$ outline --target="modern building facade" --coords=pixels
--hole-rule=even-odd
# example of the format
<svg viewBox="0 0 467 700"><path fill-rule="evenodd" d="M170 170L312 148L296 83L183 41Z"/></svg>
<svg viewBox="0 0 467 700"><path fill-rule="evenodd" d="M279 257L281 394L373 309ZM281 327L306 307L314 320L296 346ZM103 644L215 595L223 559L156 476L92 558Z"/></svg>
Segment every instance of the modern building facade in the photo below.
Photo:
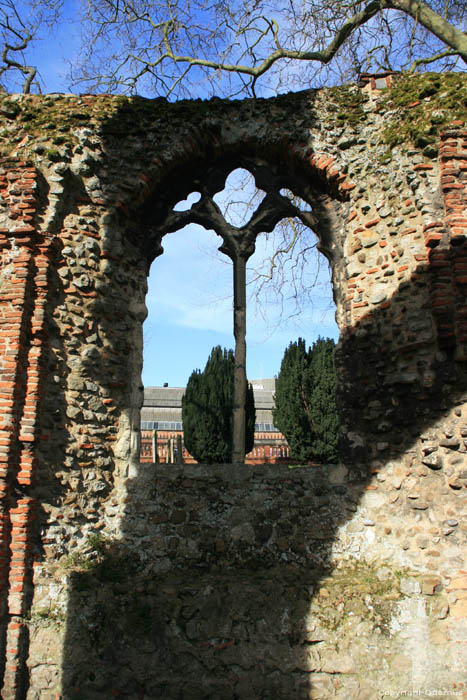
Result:
<svg viewBox="0 0 467 700"><path fill-rule="evenodd" d="M178 462L194 463L195 461L185 448L183 438L182 409L182 400L185 388L164 386L162 387L147 387L144 391L144 401L141 413L141 438L140 461L145 462ZM275 379L252 380L256 412L255 437L253 450L245 457L245 463L271 463L291 461L289 447L284 437L273 424L272 410L274 406Z"/></svg>

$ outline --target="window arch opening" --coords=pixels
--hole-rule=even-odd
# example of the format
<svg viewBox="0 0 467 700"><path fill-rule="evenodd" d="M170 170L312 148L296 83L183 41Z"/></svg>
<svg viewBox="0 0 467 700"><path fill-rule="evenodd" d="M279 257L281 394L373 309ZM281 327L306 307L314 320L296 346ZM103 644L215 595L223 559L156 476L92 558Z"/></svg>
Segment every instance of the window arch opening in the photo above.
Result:
<svg viewBox="0 0 467 700"><path fill-rule="evenodd" d="M337 327L333 318L329 269L319 254L320 240L311 226L315 221L313 208L307 200L283 184L277 174L268 172L264 164L254 167L223 169L214 177L210 174L206 184L197 179L174 205L160 226L160 240L166 255L155 260L149 280L148 306L150 315L145 327L143 383L168 388L185 384L190 371L203 366L210 348L221 343L231 347L232 289L230 258L236 265L236 255L243 256L245 296L248 288L248 307L249 327L242 330L244 343L246 331L256 350L242 364L247 366L248 378L273 378L278 375L283 351L293 338L291 329L301 335L310 337L310 326L314 335L337 338ZM165 306L167 336L171 336L170 325L175 327L175 342L169 342L170 366L178 363L188 345L191 364L181 381L160 372L165 363L156 359L161 353L161 343L156 339L155 325L160 338L161 300ZM146 428L178 422L178 416L167 416L168 422L146 415L142 422ZM268 364L264 350L273 335L275 360L273 371L264 371ZM201 333L204 337L204 361L194 361L200 345L187 339ZM314 298L310 288L319 288L319 304L313 303L312 314L305 308L305 297ZM268 453L275 458L289 453L275 444L271 450L256 450L252 456ZM270 416L262 416L257 427L264 432L265 425L274 427ZM200 258L207 249L208 267ZM188 289L184 300L180 304L180 293ZM235 277L233 309L238 306L235 296ZM278 278L275 289L269 284ZM234 333L238 345L238 329ZM272 310L276 318L271 322ZM220 288L212 281L221 282Z"/></svg>

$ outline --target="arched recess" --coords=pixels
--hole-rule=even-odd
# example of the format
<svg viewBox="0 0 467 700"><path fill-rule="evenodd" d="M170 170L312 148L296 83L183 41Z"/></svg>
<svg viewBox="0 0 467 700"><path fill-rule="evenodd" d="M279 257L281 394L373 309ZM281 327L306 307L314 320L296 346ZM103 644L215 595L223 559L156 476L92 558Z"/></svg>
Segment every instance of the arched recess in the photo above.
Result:
<svg viewBox="0 0 467 700"><path fill-rule="evenodd" d="M258 183L264 189L282 187L290 189L311 205L314 220L313 229L320 239L320 249L330 261L337 323L342 333L336 355L337 370L340 375L340 404L343 421L342 459L360 466L365 472L403 454L435 414L443 391L440 373L433 366L440 329L431 307L432 282L429 276L435 269L427 255L429 221L443 219L443 202L432 193L430 181L413 208L413 199L407 198L406 163L395 161L390 167L381 169L377 154L367 150L368 170L355 183L348 173L348 162L357 157L351 152L341 161L334 147L324 152L322 140L314 153L313 141L292 141L284 131L258 129L252 135L247 128L192 127L189 137L154 157L142 161L139 189L126 194L119 217L119 225L125 238L138 252L147 271L153 259L161 253L163 236L168 229L179 224L182 218L170 218L174 205L194 190L210 194L223 186L226 176L239 166L257 175ZM137 429L137 413L141 400L141 392L129 402L134 408L133 427ZM406 228L396 219L399 211L414 225ZM411 322L424 329L416 341L410 327ZM391 208L385 207L385 192L390 192ZM426 172L417 164L416 176L420 178ZM452 365L452 374L457 377L459 365ZM416 396L426 396L426 403L420 403Z"/></svg>
<svg viewBox="0 0 467 700"><path fill-rule="evenodd" d="M338 263L343 259L342 243L349 188L342 187L347 177L334 168L331 158L314 159L287 147L287 156L277 148L252 148L250 143L243 154L240 144L236 144L237 148L230 147L214 156L208 152L203 159L197 154L185 154L182 166L175 166L167 172L154 188L150 187L151 179L148 175L148 190L137 211L129 213L124 234L141 252L148 271L154 259L163 253L163 238L190 223L195 223L214 230L224 240L220 250L233 260L235 309L239 308L239 289L244 287L246 262L255 249L255 241L258 234L271 232L280 220L287 217L297 217L318 236L318 250L328 258L333 276L342 274ZM265 192L265 196L244 226L235 228L226 221L213 199L217 192L223 191L228 175L239 168L249 171L254 178L257 188ZM234 334L236 338L236 369L245 368L245 346L238 340L245 335L244 313L235 311ZM234 391L234 435L244 432L242 420L237 413L245 403L240 389ZM199 192L201 196L189 209L182 211L173 210L177 203L186 199L193 192ZM283 193L284 189L289 191L309 205L309 210L301 210ZM233 461L240 462L244 453L241 446L234 454ZM339 284L334 289L334 300L339 307Z"/></svg>
<svg viewBox="0 0 467 700"><path fill-rule="evenodd" d="M30 448L39 459L38 482L31 493L46 506L38 521L47 535L37 541L44 550L43 562L71 551L95 530L115 533L120 528L130 545L139 544L141 517L148 502L127 496L134 485L145 495L154 487L154 477L138 473L136 445L129 449L131 435L137 436L142 395L138 385L141 367L141 326L145 315L144 294L149 263L160 249L159 228L169 209L215 166L222 172L250 163L261 163L279 171L285 186L310 188L309 200L319 220L319 236L331 260L341 336L337 354L345 432L342 455L345 467L362 466L363 480L354 472L332 475L330 494L344 493L345 502L337 504L338 518L344 517L349 500L358 511L361 496L377 492L376 499L364 498L368 522L357 526L369 528L398 563L405 555L405 533L426 514L441 521L465 483L465 305L465 221L457 214L465 205L465 166L454 168L465 161L465 132L455 126L444 134L439 159L402 146L385 168L372 136L383 127L388 112L368 103L369 113L360 111L357 132L336 144L327 129L329 93L325 93L321 103L323 114L307 115L303 126L296 127L298 110L309 110L314 97L288 98L282 115L269 115L270 103L212 105L187 114L188 126L172 123L163 131L161 122L170 122L171 106L154 107L160 118L154 129L133 127L112 137L106 127L97 135L84 128L78 131L81 143L70 168L62 186L59 172L45 173L66 196L49 197L52 211L55 199L69 203L61 229L56 231L59 253L50 289L50 319L59 362L53 363L49 352L44 397L50 405L62 399L64 425L51 427L49 440L41 439L47 410L42 409ZM8 638L11 688L27 656L17 642L23 583L15 581L11 590L20 601L12 615ZM432 568L431 551L418 546L414 540L406 544L418 566ZM24 551L23 512L12 511L12 521L18 522L17 552ZM70 675L77 665L72 642L68 648ZM446 571L462 566L445 554ZM74 275L81 259L94 265ZM37 395L36 374L31 373L31 394ZM356 533L357 547L373 541ZM46 231L30 225L25 232L42 235ZM12 177L5 194L16 196ZM70 614L70 640L73 636L72 621L80 616ZM37 336L37 347L43 348L44 336ZM68 522L62 532L62 509ZM112 670L119 665L106 661L105 667ZM36 583L40 583L41 569L36 567ZM18 559L13 555L12 581ZM156 542L157 558L165 556ZM80 599L77 595L74 610L80 611ZM343 164L359 182L353 183ZM36 285L44 288L39 274ZM15 229L8 220L7 232Z"/></svg>
<svg viewBox="0 0 467 700"><path fill-rule="evenodd" d="M132 250L141 267L134 289L135 306L144 303L145 278L153 258L162 252L164 234L172 224L176 227L181 219L170 219L174 205L194 190L210 194L218 188L222 189L227 174L236 167L262 172L262 168L271 170L271 180L294 191L310 204L317 221L314 228L331 263L338 316L343 334L338 351L338 368L344 381L341 401L348 420L352 450L343 453L345 467L351 467L350 456L365 470L362 478L343 469L344 477L334 471L329 490L336 504L336 494L344 493L351 514L357 508L369 485L370 469L379 475L384 465L392 475L400 465L389 462L394 454L408 468L412 465L414 446L422 429L430 428L439 413L439 407L428 414L426 405L435 405L442 373L438 373L432 386L427 383L428 371L436 346L432 334L412 347L409 340L398 345L397 327L406 323L409 334L413 308L420 312L423 329L432 331L425 260L415 258L424 242L410 242L416 265L405 277L405 263L395 263L395 271L385 262L380 263L383 271L389 270L397 281L384 301L371 300L363 278L372 276L371 255L356 277L350 265L355 245L361 254L368 249L383 257L391 232L374 234L375 217L372 213L371 180L364 181L363 193L351 198L356 186L325 156L318 157L285 143L280 145L241 143L211 146L209 133L205 137L205 149L185 144L174 160L153 169L149 166L142 172L143 192L131 192L120 209L118 221L128 251ZM127 483L130 494L122 525L123 539L133 544L137 532L143 531L148 548L156 548L157 564L165 555L141 526L139 518L156 488L157 475L146 473L135 464L135 469ZM121 406L129 408L134 434L138 432L141 392L135 391L141 367L141 347L132 342L128 366L132 373L124 377L128 393ZM332 527L327 520L324 528L319 509L323 504L318 498L314 503L318 512L315 530L327 530L326 554L314 584L319 591L319 581L329 563L338 525L346 526L349 515L345 503L339 503ZM395 522L403 516L412 523L413 514L404 503L398 507L385 531L385 545L394 530L389 546L399 548L401 536ZM303 613L291 636L299 640L308 639L302 629ZM203 556L194 549L185 551L196 568ZM133 318L134 337L141 332L142 315ZM374 519L368 517L365 526L373 528L381 514L376 506ZM130 456L123 450L115 454L125 467ZM283 599L293 601L295 590L290 586ZM353 308L349 306L354 281L357 288ZM70 640L68 666L72 668L73 644ZM186 515L173 512L174 526ZM232 641L228 639L215 647L216 653ZM379 492L375 501L388 505ZM281 697L290 697L294 694L287 689ZM427 507L420 498L415 506ZM180 479L190 482L189 476L180 475ZM280 619L272 616L276 629ZM315 491L321 497L319 482ZM134 449L131 458L138 461ZM312 678L308 684L320 683ZM121 442L128 445L127 436ZM284 570L280 575L286 581Z"/></svg>

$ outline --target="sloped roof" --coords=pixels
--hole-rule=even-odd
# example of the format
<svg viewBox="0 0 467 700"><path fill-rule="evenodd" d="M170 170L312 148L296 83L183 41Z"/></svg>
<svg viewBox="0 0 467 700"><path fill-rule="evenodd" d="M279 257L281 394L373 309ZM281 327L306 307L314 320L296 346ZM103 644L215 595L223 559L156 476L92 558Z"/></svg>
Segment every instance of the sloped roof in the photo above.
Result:
<svg viewBox="0 0 467 700"><path fill-rule="evenodd" d="M172 407L174 408L181 407L182 397L185 392L185 388L177 387L145 387L144 392L143 407Z"/></svg>
<svg viewBox="0 0 467 700"><path fill-rule="evenodd" d="M181 410L182 398L185 391L185 387L145 387L143 405L141 412L141 421L181 421ZM272 423L272 410L274 402L275 379L250 380L253 387L257 423Z"/></svg>

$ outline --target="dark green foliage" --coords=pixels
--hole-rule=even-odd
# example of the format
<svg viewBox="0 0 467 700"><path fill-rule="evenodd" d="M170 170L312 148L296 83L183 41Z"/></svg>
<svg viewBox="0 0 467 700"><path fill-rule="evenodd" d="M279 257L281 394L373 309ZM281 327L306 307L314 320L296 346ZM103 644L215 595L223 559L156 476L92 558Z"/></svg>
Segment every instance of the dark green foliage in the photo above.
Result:
<svg viewBox="0 0 467 700"><path fill-rule="evenodd" d="M333 359L333 354L335 345L333 340L319 338L307 351L304 339L299 338L296 343L291 343L285 351L276 385L275 400L275 408L273 412L274 423L285 436L291 449L292 456L300 460L313 460L323 462L337 461L338 417L335 397L337 382Z"/></svg>
<svg viewBox="0 0 467 700"><path fill-rule="evenodd" d="M248 383L247 388L245 411L245 454L247 454L253 449L254 443L254 439L256 415L254 400L254 394L252 385Z"/></svg>
<svg viewBox="0 0 467 700"><path fill-rule="evenodd" d="M285 436L289 444L293 456L297 459L310 459L312 443L312 429L308 413L308 398L311 393L310 350L306 350L305 341L300 337L296 343L290 343L284 354L276 384L275 399L275 407L273 411L273 419L276 426Z"/></svg>
<svg viewBox="0 0 467 700"><path fill-rule="evenodd" d="M335 344L332 339L319 338L312 346L311 369L313 383L309 408L313 430L312 454L315 459L321 462L338 462L338 436L339 424L336 400L337 378L333 359Z"/></svg>
<svg viewBox="0 0 467 700"><path fill-rule="evenodd" d="M182 401L182 416L185 446L192 456L199 462L210 464L231 462L232 448L232 406L234 363L234 355L232 350L227 350L217 346L212 350L203 372L195 370L190 377ZM246 405L246 453L252 450L254 439L255 412L252 386L248 385Z"/></svg>

